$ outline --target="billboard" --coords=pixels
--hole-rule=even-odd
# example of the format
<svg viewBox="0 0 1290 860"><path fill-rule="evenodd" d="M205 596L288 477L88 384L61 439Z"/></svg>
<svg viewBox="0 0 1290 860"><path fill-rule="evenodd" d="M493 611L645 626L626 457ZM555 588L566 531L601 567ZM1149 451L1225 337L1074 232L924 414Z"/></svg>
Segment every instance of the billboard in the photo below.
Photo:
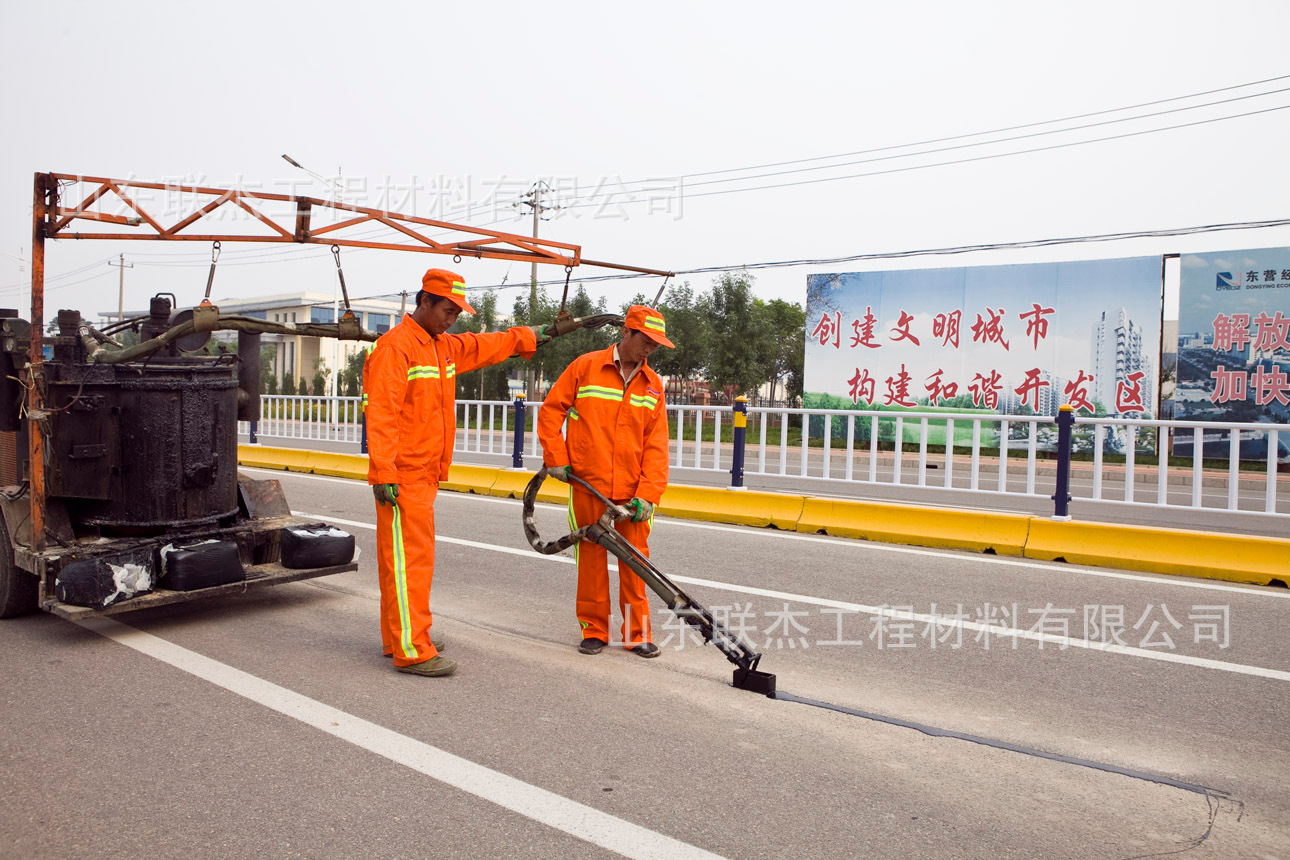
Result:
<svg viewBox="0 0 1290 860"><path fill-rule="evenodd" d="M1070 403L1080 414L1154 418L1157 410L1163 281L1159 256L1105 260L1000 266L808 275L804 404L809 408L887 409L1055 415L1062 404Z"/></svg>
<svg viewBox="0 0 1290 860"><path fill-rule="evenodd" d="M1182 255L1180 262L1180 301L1177 379L1172 401L1175 419L1224 423L1290 423L1290 247ZM1247 431L1240 440L1241 457L1263 459L1266 455L1266 441L1262 433ZM1212 440L1206 435L1206 455L1228 457L1228 436L1219 433ZM1190 444L1183 433L1175 441L1176 455L1180 444ZM1281 451L1277 459L1286 459L1290 451Z"/></svg>

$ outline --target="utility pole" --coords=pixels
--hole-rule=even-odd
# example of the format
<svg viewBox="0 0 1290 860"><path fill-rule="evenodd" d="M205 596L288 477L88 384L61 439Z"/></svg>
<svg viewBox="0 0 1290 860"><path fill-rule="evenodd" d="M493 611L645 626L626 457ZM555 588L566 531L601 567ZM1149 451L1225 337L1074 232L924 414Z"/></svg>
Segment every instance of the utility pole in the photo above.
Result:
<svg viewBox="0 0 1290 860"><path fill-rule="evenodd" d="M125 264L123 254L120 254L118 262L109 261L108 265L120 268L119 287L118 322L122 322L124 318L123 310L124 304L123 298L124 292L124 268L133 268L135 264Z"/></svg>
<svg viewBox="0 0 1290 860"><path fill-rule="evenodd" d="M545 181L538 179L521 200L512 204L515 209L525 206L529 207L532 213L532 236L536 239L539 234L539 226L542 212L556 210L563 207L552 205L543 205L541 199L543 191L552 192L550 187ZM537 322L534 318L538 297L538 264L535 260L531 265L531 279L528 324L533 325ZM530 362L525 371L526 394L531 398L537 397L537 385L538 381L536 368Z"/></svg>

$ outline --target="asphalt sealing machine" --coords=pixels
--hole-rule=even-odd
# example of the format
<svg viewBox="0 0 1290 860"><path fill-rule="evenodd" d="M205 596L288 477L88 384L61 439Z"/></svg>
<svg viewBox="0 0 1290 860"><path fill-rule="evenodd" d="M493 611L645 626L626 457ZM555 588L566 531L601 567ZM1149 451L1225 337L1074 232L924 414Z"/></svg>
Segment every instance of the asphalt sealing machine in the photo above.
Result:
<svg viewBox="0 0 1290 860"><path fill-rule="evenodd" d="M606 505L606 511L598 520L552 541L542 541L535 520L535 504L539 489L550 472L544 467L529 481L523 497L523 525L526 537L534 550L547 555L556 554L584 540L600 545L638 575L663 601L676 616L698 630L705 643L713 643L734 666L733 687L774 697L776 692L776 676L756 669L762 655L754 652L746 643L734 636L713 616L712 612L688 594L619 534L614 527L614 520L629 518L632 514L622 506L611 502L587 482L575 475L570 475L568 481L585 489Z"/></svg>

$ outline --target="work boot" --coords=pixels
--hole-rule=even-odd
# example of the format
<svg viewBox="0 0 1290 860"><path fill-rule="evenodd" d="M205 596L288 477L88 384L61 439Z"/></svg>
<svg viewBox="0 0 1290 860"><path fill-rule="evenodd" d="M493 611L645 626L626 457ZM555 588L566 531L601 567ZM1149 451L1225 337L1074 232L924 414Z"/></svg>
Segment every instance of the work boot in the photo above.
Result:
<svg viewBox="0 0 1290 860"><path fill-rule="evenodd" d="M589 655L594 655L601 652L607 643L599 638L589 637L581 640L578 649L581 653Z"/></svg>
<svg viewBox="0 0 1290 860"><path fill-rule="evenodd" d="M457 668L457 663L449 659L437 655L429 660L405 666L397 666L396 671L430 677L444 676L451 675Z"/></svg>
<svg viewBox="0 0 1290 860"><path fill-rule="evenodd" d="M653 658L658 657L661 652L658 646L651 642L647 642L638 645L629 650L643 658Z"/></svg>
<svg viewBox="0 0 1290 860"><path fill-rule="evenodd" d="M445 641L439 638L431 637L431 644L435 647L436 651L443 651L445 648ZM392 658L393 656L392 652L383 652L383 656Z"/></svg>

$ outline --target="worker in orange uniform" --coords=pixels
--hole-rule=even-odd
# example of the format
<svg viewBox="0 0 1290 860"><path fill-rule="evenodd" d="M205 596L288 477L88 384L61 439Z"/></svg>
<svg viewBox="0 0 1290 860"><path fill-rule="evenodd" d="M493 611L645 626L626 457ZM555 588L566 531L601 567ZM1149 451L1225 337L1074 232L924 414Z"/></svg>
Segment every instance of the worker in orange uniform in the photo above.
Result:
<svg viewBox="0 0 1290 860"><path fill-rule="evenodd" d="M503 332L483 334L445 334L462 312L475 313L466 300L462 276L438 268L424 274L414 311L379 339L362 367L369 456L368 480L376 500L379 580L381 597L381 629L384 651L398 671L425 676L449 676L458 664L439 654L443 641L431 638L432 615L429 604L434 562L434 503L440 481L446 476L451 462L456 425L455 375L498 363L516 354L531 358L537 346L554 334L553 327L515 327Z"/></svg>
<svg viewBox="0 0 1290 860"><path fill-rule="evenodd" d="M622 340L608 349L585 354L569 365L552 387L539 412L538 433L544 452L544 463L554 477L567 481L570 470L612 501L630 509L632 517L615 521L618 532L646 557L654 510L667 486L669 435L662 380L646 361L659 345L672 347L661 312L641 305L632 305L625 317ZM578 574L576 610L582 636L578 649L585 654L598 654L609 642L610 600L606 549L584 540L575 547ZM645 658L653 658L660 653L652 638L646 586L637 575L619 561L619 606L622 617L622 646ZM570 526L575 529L596 521L605 512L605 505L575 483L570 492Z"/></svg>

